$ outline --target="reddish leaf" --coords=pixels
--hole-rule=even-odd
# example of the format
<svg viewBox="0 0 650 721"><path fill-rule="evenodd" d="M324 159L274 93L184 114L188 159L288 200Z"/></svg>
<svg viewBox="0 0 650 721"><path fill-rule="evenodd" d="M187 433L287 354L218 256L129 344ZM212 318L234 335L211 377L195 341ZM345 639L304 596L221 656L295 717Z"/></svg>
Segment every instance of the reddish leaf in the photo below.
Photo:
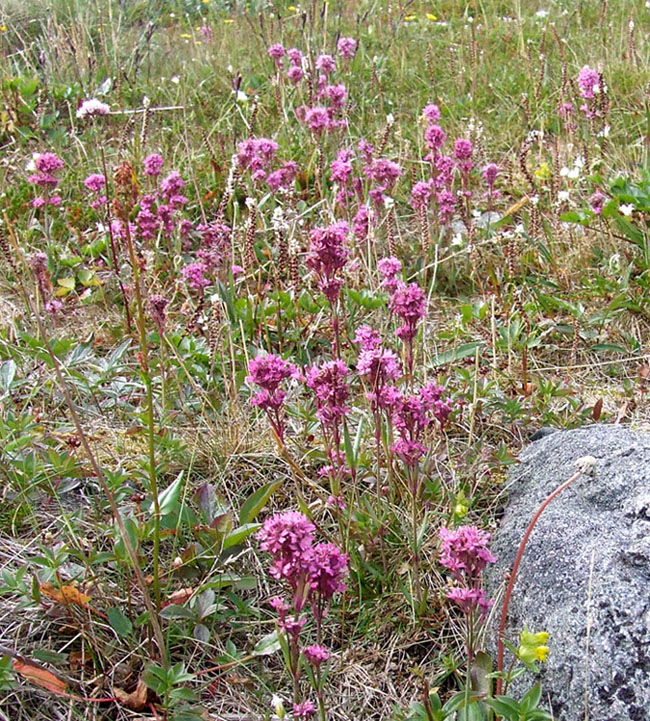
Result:
<svg viewBox="0 0 650 721"><path fill-rule="evenodd" d="M186 602L194 595L195 591L192 587L187 587L175 591L169 595L167 599L162 605L163 608L169 605L176 604L181 604Z"/></svg>
<svg viewBox="0 0 650 721"><path fill-rule="evenodd" d="M603 399L599 398L596 402L593 408L592 414L593 420L597 422L600 418L602 410L603 404Z"/></svg>
<svg viewBox="0 0 650 721"><path fill-rule="evenodd" d="M29 682L41 687L57 695L67 696L67 683L48 670L14 659L13 664L13 669Z"/></svg>

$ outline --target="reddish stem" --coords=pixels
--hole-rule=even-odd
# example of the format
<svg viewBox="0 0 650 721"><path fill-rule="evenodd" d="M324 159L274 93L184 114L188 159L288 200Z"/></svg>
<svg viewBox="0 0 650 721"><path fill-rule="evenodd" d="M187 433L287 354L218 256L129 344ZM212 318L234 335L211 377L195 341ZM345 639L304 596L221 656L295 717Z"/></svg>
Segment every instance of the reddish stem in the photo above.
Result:
<svg viewBox="0 0 650 721"><path fill-rule="evenodd" d="M533 529L542 513L552 500L582 475L583 471L582 468L552 492L541 505L530 523L519 546L517 554L511 571L507 588L505 593L500 621L498 636L497 671L501 672L503 668L504 645L503 640L509 604L520 563L528 540ZM496 690L496 694L500 695L502 686L502 679L497 677Z"/></svg>

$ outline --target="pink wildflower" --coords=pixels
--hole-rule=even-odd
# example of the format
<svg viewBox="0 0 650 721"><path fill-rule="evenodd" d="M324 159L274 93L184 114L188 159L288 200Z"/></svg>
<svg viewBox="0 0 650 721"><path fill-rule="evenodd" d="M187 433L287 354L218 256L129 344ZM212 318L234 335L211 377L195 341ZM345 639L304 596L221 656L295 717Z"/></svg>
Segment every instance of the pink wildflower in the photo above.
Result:
<svg viewBox="0 0 650 721"><path fill-rule="evenodd" d="M340 56L345 59L348 60L354 57L357 47L357 42L354 38L348 37L341 37L337 44L337 49Z"/></svg>
<svg viewBox="0 0 650 721"><path fill-rule="evenodd" d="M586 65L579 71L578 80L578 84L581 96L586 99L593 99L595 93L599 92L600 75L597 71Z"/></svg>
<svg viewBox="0 0 650 721"><path fill-rule="evenodd" d="M153 153L144 158L144 172L148 175L154 177L159 175L161 171L164 164L164 161L161 155L157 153Z"/></svg>
<svg viewBox="0 0 650 721"><path fill-rule="evenodd" d="M336 69L336 64L334 59L331 55L323 54L317 58L315 65L316 69L326 75L330 75Z"/></svg>
<svg viewBox="0 0 650 721"><path fill-rule="evenodd" d="M381 338L378 332L367 325L362 325L357 328L353 342L360 344L362 350L373 350L381 346Z"/></svg>
<svg viewBox="0 0 650 721"><path fill-rule="evenodd" d="M302 68L298 65L292 65L287 72L287 79L295 85L297 85L303 77L304 74Z"/></svg>
<svg viewBox="0 0 650 721"><path fill-rule="evenodd" d="M439 560L440 564L449 570L454 578L459 582L472 581L477 579L488 563L494 563L496 559L487 547L491 538L490 534L473 526L461 526L454 530L445 528L440 528L439 535L442 541L441 552Z"/></svg>
<svg viewBox="0 0 650 721"><path fill-rule="evenodd" d="M441 114L439 109L437 105L433 104L429 104L423 108L422 114L425 118L428 124L432 125L437 122L441 118Z"/></svg>
<svg viewBox="0 0 650 721"><path fill-rule="evenodd" d="M294 47L287 50L286 53L292 66L301 66L304 56L302 52L298 49Z"/></svg>
<svg viewBox="0 0 650 721"><path fill-rule="evenodd" d="M110 106L102 102L95 98L91 98L82 102L76 113L77 118L82 119L86 117L103 116L110 114Z"/></svg>
<svg viewBox="0 0 650 721"><path fill-rule="evenodd" d="M314 391L318 408L317 413L318 418L326 425L339 424L348 411L345 405L349 394L349 390L346 380L348 369L344 362L339 360L335 360L324 363L320 366L314 365L306 373L306 385Z"/></svg>
<svg viewBox="0 0 650 721"><path fill-rule="evenodd" d="M204 288L210 284L210 282L204 275L207 269L204 263L200 262L195 262L187 265L181 269L181 274L188 283L189 287L193 290L201 291Z"/></svg>
<svg viewBox="0 0 650 721"><path fill-rule="evenodd" d="M321 664L329 659L331 654L328 649L323 646L315 644L305 648L303 652L306 659L311 666L318 668Z"/></svg>
<svg viewBox="0 0 650 721"><path fill-rule="evenodd" d="M433 180L431 179L428 181L418 181L413 187L411 191L411 204L415 211L416 210L427 207L433 191Z"/></svg>
<svg viewBox="0 0 650 721"><path fill-rule="evenodd" d="M282 63L282 59L285 54L285 50L282 44L278 43L274 43L267 50L268 55L275 61L276 66L280 66Z"/></svg>
<svg viewBox="0 0 650 721"><path fill-rule="evenodd" d="M306 700L301 703L293 705L293 715L294 719L305 719L307 720L313 717L316 711L316 707L310 700Z"/></svg>
<svg viewBox="0 0 650 721"><path fill-rule="evenodd" d="M329 226L313 229L310 234L311 238L310 254L307 259L307 265L315 271L320 279L320 287L330 301L335 302L338 297L343 281L335 275L346 265L349 252L344 245L349 228L345 221L340 221Z"/></svg>
<svg viewBox="0 0 650 721"><path fill-rule="evenodd" d="M102 174L91 174L83 181L86 188L92 192L99 193L102 189L106 183L106 177Z"/></svg>
<svg viewBox="0 0 650 721"><path fill-rule="evenodd" d="M431 125L425 129L424 138L428 147L435 152L440 150L446 141L446 134L440 126L436 125Z"/></svg>
<svg viewBox="0 0 650 721"><path fill-rule="evenodd" d="M310 568L310 584L312 589L318 593L323 600L329 601L335 593L345 591L346 586L343 580L348 575L348 556L342 552L337 546L331 543L318 543L314 548L309 560Z"/></svg>
<svg viewBox="0 0 650 721"><path fill-rule="evenodd" d="M293 586L300 582L300 577L310 566L313 546L315 525L301 513L292 511L276 514L266 520L256 537L261 541L260 548L273 556L273 561L270 572L275 579L287 579Z"/></svg>
<svg viewBox="0 0 650 721"><path fill-rule="evenodd" d="M589 199L589 203L593 212L597 215L601 215L604 205L605 201L607 200L607 196L600 191L601 190L597 190Z"/></svg>

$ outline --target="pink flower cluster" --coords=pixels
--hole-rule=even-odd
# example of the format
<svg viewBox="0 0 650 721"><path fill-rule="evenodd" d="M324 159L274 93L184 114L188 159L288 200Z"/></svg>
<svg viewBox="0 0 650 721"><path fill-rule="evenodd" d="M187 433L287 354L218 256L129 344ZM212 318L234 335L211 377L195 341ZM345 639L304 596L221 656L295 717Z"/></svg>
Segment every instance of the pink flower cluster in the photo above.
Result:
<svg viewBox="0 0 650 721"><path fill-rule="evenodd" d="M578 78L578 85L581 97L588 99L593 99L595 94L600 91L600 76L598 72L586 65L579 71Z"/></svg>
<svg viewBox="0 0 650 721"><path fill-rule="evenodd" d="M237 162L241 170L249 170L253 181L257 186L266 181L273 191L283 188L288 188L294 181L297 170L297 164L293 161L284 162L281 167L271 172L279 145L276 142L268 138L261 137L257 138L252 137L239 143L238 148Z"/></svg>
<svg viewBox="0 0 650 721"><path fill-rule="evenodd" d="M60 205L61 201L61 196L51 194L56 188L61 180L55 174L64 167L63 161L53 153L46 152L35 156L34 162L35 168L37 172L28 177L28 181L36 186L44 192L44 196L36 197L32 202L32 206L37 209L42 207L47 204L54 206Z"/></svg>
<svg viewBox="0 0 650 721"><path fill-rule="evenodd" d="M106 204L107 202L107 196L101 194L103 189L106 184L106 179L104 175L95 173L87 176L83 182L85 187L91 192L95 193L96 197L90 204L91 208L96 209Z"/></svg>
<svg viewBox="0 0 650 721"><path fill-rule="evenodd" d="M465 614L470 615L479 608L481 615L485 615L493 603L486 598L481 585L480 576L488 563L494 563L496 559L489 550L488 546L491 536L486 532L480 530L474 526L462 526L455 529L441 528L439 534L442 542L439 560L440 564L451 572L452 577L460 584L447 593L447 597L459 605Z"/></svg>
<svg viewBox="0 0 650 721"><path fill-rule="evenodd" d="M261 389L251 398L250 403L264 410L279 439L284 440L284 419L281 413L282 406L286 396L285 391L280 387L283 382L291 378L300 378L300 373L297 367L280 356L272 354L265 354L257 356L250 361L246 381L250 385L257 385Z"/></svg>
<svg viewBox="0 0 650 721"><path fill-rule="evenodd" d="M316 272L319 279L319 287L333 305L337 300L344 281L338 274L346 264L350 252L345 246L345 241L350 228L345 221L339 221L329 226L314 228L310 234L311 239L310 252L306 261L307 265Z"/></svg>
<svg viewBox="0 0 650 721"><path fill-rule="evenodd" d="M336 592L343 592L346 588L344 580L348 573L348 556L332 543L315 543L314 531L316 527L302 513L291 511L283 513L276 514L266 521L257 535L262 550L271 553L273 560L269 572L275 579L288 581L292 594L292 607L295 614L299 614L309 601L314 605L314 614L321 620L327 611L327 606ZM282 608L276 600L275 605L278 611Z"/></svg>
<svg viewBox="0 0 650 721"><path fill-rule="evenodd" d="M324 425L329 427L339 424L344 416L349 412L345 404L349 395L349 389L346 379L348 372L346 364L340 360L334 360L319 365L314 365L307 370L305 382L307 386L312 389L316 397L317 411L318 418Z"/></svg>
<svg viewBox="0 0 650 721"><path fill-rule="evenodd" d="M396 335L405 343L411 343L417 333L417 325L427 314L427 301L425 293L417 283L404 284L400 282L389 300L390 309L404 322L396 331Z"/></svg>

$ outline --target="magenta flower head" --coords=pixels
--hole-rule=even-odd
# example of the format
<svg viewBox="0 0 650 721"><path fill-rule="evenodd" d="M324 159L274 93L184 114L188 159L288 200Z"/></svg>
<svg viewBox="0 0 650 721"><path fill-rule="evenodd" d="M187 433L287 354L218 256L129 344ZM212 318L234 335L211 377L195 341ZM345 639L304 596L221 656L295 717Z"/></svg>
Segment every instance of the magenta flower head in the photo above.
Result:
<svg viewBox="0 0 650 721"><path fill-rule="evenodd" d="M280 356L272 354L264 354L257 356L250 361L249 366L249 374L246 378L247 384L254 384L259 386L270 393L275 393L278 389L282 382L290 378L295 378L299 377L299 371L297 367Z"/></svg>
<svg viewBox="0 0 650 721"><path fill-rule="evenodd" d="M425 131L424 138L429 149L433 151L439 151L443 146L446 141L446 134L442 128L438 125L430 125Z"/></svg>
<svg viewBox="0 0 650 721"><path fill-rule="evenodd" d="M357 328L353 342L358 343L362 350L373 350L381 346L381 338L378 332L367 325L362 325Z"/></svg>
<svg viewBox="0 0 650 721"><path fill-rule="evenodd" d="M357 42L354 38L350 37L341 37L337 44L337 49L340 56L345 59L348 60L354 57L357 49Z"/></svg>
<svg viewBox="0 0 650 721"><path fill-rule="evenodd" d="M364 168L367 176L378 184L384 186L385 189L393 185L396 180L401 176L403 172L400 165L385 158L377 158Z"/></svg>
<svg viewBox="0 0 650 721"><path fill-rule="evenodd" d="M350 228L345 221L340 221L329 226L316 228L310 232L311 240L310 252L306 261L307 265L316 272L320 280L320 287L330 302L336 302L343 280L335 276L345 265L349 255L349 251L344 244Z"/></svg>
<svg viewBox="0 0 650 721"><path fill-rule="evenodd" d="M488 185L490 192L493 190L496 179L501 169L500 167L494 163L489 163L488 165L484 166L481 175Z"/></svg>
<svg viewBox="0 0 650 721"><path fill-rule="evenodd" d="M270 46L267 50L268 55L274 60L277 66L280 66L282 63L282 59L285 54L285 50L282 44L276 43Z"/></svg>
<svg viewBox="0 0 650 721"><path fill-rule="evenodd" d="M586 65L579 71L578 78L578 84L581 96L586 99L593 99L595 94L600 91L600 76L598 72Z"/></svg>
<svg viewBox="0 0 650 721"><path fill-rule="evenodd" d="M315 526L301 512L290 511L277 514L266 520L256 537L261 541L260 548L272 554L274 560L269 572L275 579L287 579L294 587L301 581L300 577L306 573L311 567Z"/></svg>
<svg viewBox="0 0 650 721"><path fill-rule="evenodd" d="M164 164L164 160L161 155L157 153L153 153L144 158L144 172L148 175L154 177L158 176L161 172L162 168Z"/></svg>
<svg viewBox="0 0 650 721"><path fill-rule="evenodd" d="M335 593L345 591L346 586L343 580L347 577L349 560L347 555L340 550L337 546L331 543L321 543L314 546L310 560L310 585L313 590L320 594L321 598L327 601L331 600Z"/></svg>
<svg viewBox="0 0 650 721"><path fill-rule="evenodd" d="M441 114L439 109L437 105L433 104L429 104L423 108L422 114L430 126L437 122L441 118Z"/></svg>
<svg viewBox="0 0 650 721"><path fill-rule="evenodd" d="M489 562L493 563L497 560L487 548L491 538L490 534L475 527L467 525L453 529L441 528L439 533L442 543L439 561L441 565L448 569L457 581L469 584L476 581Z"/></svg>
<svg viewBox="0 0 650 721"><path fill-rule="evenodd" d="M316 712L316 708L312 701L306 700L301 703L293 705L293 715L294 719L310 719L314 716Z"/></svg>
<svg viewBox="0 0 650 721"><path fill-rule="evenodd" d="M76 116L78 119L82 119L86 117L103 116L110 114L110 106L102 102L95 98L91 98L83 101L76 112Z"/></svg>
<svg viewBox="0 0 650 721"><path fill-rule="evenodd" d="M303 652L306 659L311 666L318 668L321 664L329 659L331 654L328 649L323 646L315 644L305 648Z"/></svg>
<svg viewBox="0 0 650 721"><path fill-rule="evenodd" d="M294 47L287 50L286 53L292 66L296 66L301 67L304 56L302 51Z"/></svg>
<svg viewBox="0 0 650 721"><path fill-rule="evenodd" d="M325 425L338 424L349 411L345 405L349 394L349 390L346 380L348 373L347 365L342 360L335 360L324 363L320 366L315 365L308 369L306 376L306 385L314 392L318 409L317 416Z"/></svg>
<svg viewBox="0 0 650 721"><path fill-rule="evenodd" d="M91 174L85 178L84 182L84 186L89 190L96 193L100 192L106 183L105 175L101 174Z"/></svg>
<svg viewBox="0 0 650 721"><path fill-rule="evenodd" d="M199 291L201 290L210 284L210 280L205 277L204 273L206 272L207 268L203 262L195 262L187 265L181 269L181 274L188 284L190 289Z"/></svg>
<svg viewBox="0 0 650 721"><path fill-rule="evenodd" d="M174 170L160 182L160 189L163 196L167 202L173 207L178 207L184 205L188 199L181 194L187 184L181 177L179 172Z"/></svg>
<svg viewBox="0 0 650 721"><path fill-rule="evenodd" d="M302 68L298 65L292 65L287 72L287 79L295 85L297 85L302 79L304 74Z"/></svg>
<svg viewBox="0 0 650 721"><path fill-rule="evenodd" d="M433 192L434 181L431 179L427 181L420 181L415 183L411 191L411 204L414 210L422 209L427 207Z"/></svg>
<svg viewBox="0 0 650 721"><path fill-rule="evenodd" d="M45 152L37 156L34 161L37 170L41 173L48 174L52 174L57 171L63 169L64 165L63 161L53 153L49 152Z"/></svg>
<svg viewBox="0 0 650 721"><path fill-rule="evenodd" d="M404 325L395 332L403 341L412 340L415 336L417 323L426 316L427 310L427 303L426 296L424 292L417 283L412 283L408 285L402 284L398 286L389 300L389 304L392 311L404 321Z"/></svg>
<svg viewBox="0 0 650 721"><path fill-rule="evenodd" d="M377 267L382 277L382 287L386 288L391 293L395 292L402 282L400 278L398 277L402 269L402 264L396 257L389 257L380 259L377 264Z"/></svg>
<svg viewBox="0 0 650 721"><path fill-rule="evenodd" d="M606 199L607 201L607 196L598 189L589 199L589 203L593 212L597 215L601 215Z"/></svg>
<svg viewBox="0 0 650 721"><path fill-rule="evenodd" d="M315 65L316 69L326 75L328 75L335 71L336 65L334 58L331 55L323 54L317 58Z"/></svg>
<svg viewBox="0 0 650 721"><path fill-rule="evenodd" d="M494 601L486 599L485 592L480 588L453 587L447 594L447 598L457 604L466 615L471 615L479 608L481 617L485 616L492 605Z"/></svg>
<svg viewBox="0 0 650 721"><path fill-rule="evenodd" d="M454 146L454 158L459 161L467 161L471 159L473 152L473 145L471 141L467 139L460 138L455 141Z"/></svg>

